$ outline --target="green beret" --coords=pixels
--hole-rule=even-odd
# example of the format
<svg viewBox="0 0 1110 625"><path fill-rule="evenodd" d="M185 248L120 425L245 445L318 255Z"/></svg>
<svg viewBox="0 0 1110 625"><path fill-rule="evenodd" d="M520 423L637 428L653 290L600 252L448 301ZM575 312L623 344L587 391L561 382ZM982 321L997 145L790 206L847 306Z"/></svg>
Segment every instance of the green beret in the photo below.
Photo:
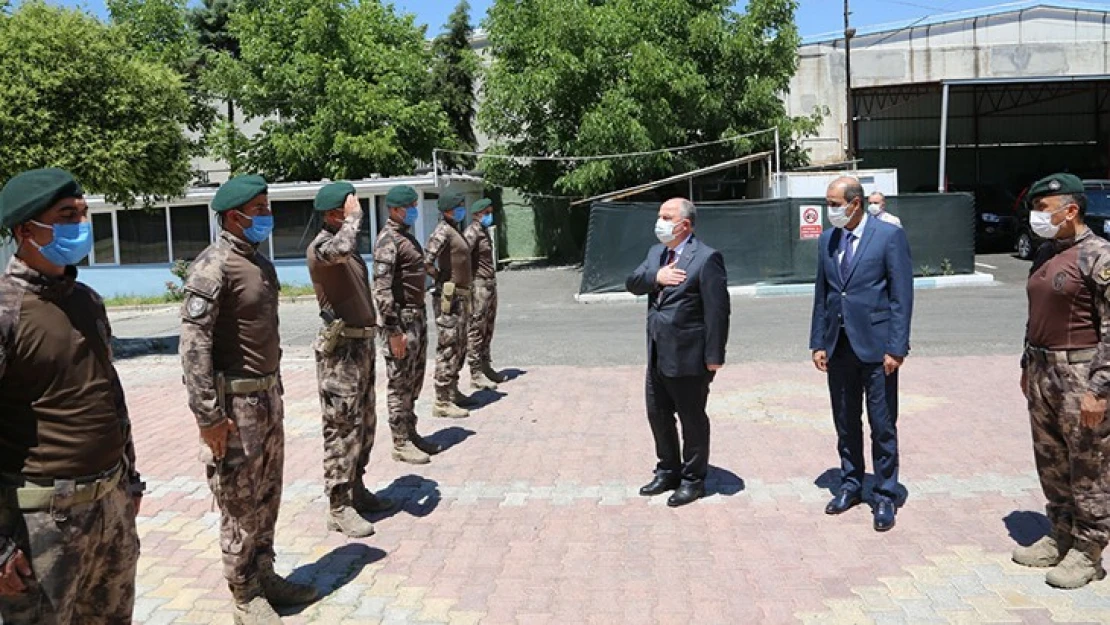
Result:
<svg viewBox="0 0 1110 625"><path fill-rule="evenodd" d="M341 181L331 183L320 189L315 198L314 203L314 211L321 212L335 210L343 207L346 201L347 196L356 193L356 189L351 183Z"/></svg>
<svg viewBox="0 0 1110 625"><path fill-rule="evenodd" d="M1082 181L1076 176L1072 174L1059 173L1042 178L1030 186L1027 196L1030 201L1043 197L1069 194L1082 194L1084 190Z"/></svg>
<svg viewBox="0 0 1110 625"><path fill-rule="evenodd" d="M32 170L20 173L9 180L0 192L0 227L10 228L37 217L47 210L59 200L65 198L83 196L83 189L69 172L55 168Z"/></svg>
<svg viewBox="0 0 1110 625"><path fill-rule="evenodd" d="M386 203L388 208L409 207L418 201L419 197L418 193L413 187L405 185L391 187L386 196Z"/></svg>
<svg viewBox="0 0 1110 625"><path fill-rule="evenodd" d="M260 175L243 175L232 178L219 187L211 203L211 209L219 214L234 209L238 209L256 197L267 192L268 188L266 180Z"/></svg>
<svg viewBox="0 0 1110 625"><path fill-rule="evenodd" d="M470 209L470 214L473 215L484 210L492 205L492 200L487 198L479 200L472 205Z"/></svg>
<svg viewBox="0 0 1110 625"><path fill-rule="evenodd" d="M446 191L439 196L437 203L439 211L446 212L465 204L465 197L460 193L453 191Z"/></svg>

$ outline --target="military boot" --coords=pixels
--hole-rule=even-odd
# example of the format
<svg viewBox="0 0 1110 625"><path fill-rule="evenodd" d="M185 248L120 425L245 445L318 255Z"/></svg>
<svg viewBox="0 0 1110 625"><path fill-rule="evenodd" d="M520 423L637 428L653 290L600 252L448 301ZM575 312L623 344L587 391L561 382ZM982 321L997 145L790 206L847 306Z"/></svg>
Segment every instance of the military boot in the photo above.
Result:
<svg viewBox="0 0 1110 625"><path fill-rule="evenodd" d="M507 381L507 376L493 369L490 362L487 361L481 364L481 373L487 378L496 383L501 383Z"/></svg>
<svg viewBox="0 0 1110 625"><path fill-rule="evenodd" d="M473 388L480 389L496 390L499 386L494 382L484 375L480 369L471 368L471 385Z"/></svg>
<svg viewBox="0 0 1110 625"><path fill-rule="evenodd" d="M379 497L366 488L361 479L354 482L354 487L352 501L354 509L361 514L373 514L387 511L391 509L395 506L395 502L385 497Z"/></svg>
<svg viewBox="0 0 1110 625"><path fill-rule="evenodd" d="M236 600L233 610L233 621L235 625L278 625L282 623L280 616L276 613L270 603L263 596L256 596L248 601L241 603Z"/></svg>
<svg viewBox="0 0 1110 625"><path fill-rule="evenodd" d="M1089 546L1084 548L1074 547L1068 551L1063 560L1046 574L1046 582L1051 586L1064 589L1076 589L1086 586L1089 582L1103 579L1107 575L1101 564L1101 549Z"/></svg>
<svg viewBox="0 0 1110 625"><path fill-rule="evenodd" d="M426 464L430 463L430 458L428 454L417 447L410 441L406 441L400 444L395 442L392 452L392 458L396 461L404 462L412 464Z"/></svg>
<svg viewBox="0 0 1110 625"><path fill-rule="evenodd" d="M470 416L468 411L450 402L442 401L436 401L433 407L432 416L444 418L466 418Z"/></svg>
<svg viewBox="0 0 1110 625"><path fill-rule="evenodd" d="M479 405L479 401L470 396L465 395L461 392L456 384L452 390L452 403L462 408L474 408Z"/></svg>
<svg viewBox="0 0 1110 625"><path fill-rule="evenodd" d="M1062 536L1059 540L1051 534L1043 537L1031 545L1027 546L1019 546L1012 551L1012 560L1016 563L1027 567L1044 568L1053 567L1060 563L1071 548L1073 540L1070 534Z"/></svg>
<svg viewBox="0 0 1110 625"><path fill-rule="evenodd" d="M271 556L260 556L258 561L259 577L262 593L271 605L282 607L301 605L312 602L318 598L318 592L313 586L294 583L276 574L273 568L273 561Z"/></svg>
<svg viewBox="0 0 1110 625"><path fill-rule="evenodd" d="M349 537L356 538L363 538L374 534L374 527L372 523L363 518L353 504L353 498L349 489L344 486L334 488L329 497L330 502L328 514L327 526L330 531L337 531Z"/></svg>

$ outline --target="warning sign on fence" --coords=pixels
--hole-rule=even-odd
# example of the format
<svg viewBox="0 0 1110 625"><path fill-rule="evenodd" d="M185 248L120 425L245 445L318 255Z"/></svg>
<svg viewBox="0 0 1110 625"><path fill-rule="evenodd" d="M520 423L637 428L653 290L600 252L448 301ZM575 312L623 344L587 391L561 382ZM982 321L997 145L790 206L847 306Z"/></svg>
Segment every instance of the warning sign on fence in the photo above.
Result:
<svg viewBox="0 0 1110 625"><path fill-rule="evenodd" d="M821 207L812 205L802 205L799 207L800 213L800 240L819 239L822 233Z"/></svg>

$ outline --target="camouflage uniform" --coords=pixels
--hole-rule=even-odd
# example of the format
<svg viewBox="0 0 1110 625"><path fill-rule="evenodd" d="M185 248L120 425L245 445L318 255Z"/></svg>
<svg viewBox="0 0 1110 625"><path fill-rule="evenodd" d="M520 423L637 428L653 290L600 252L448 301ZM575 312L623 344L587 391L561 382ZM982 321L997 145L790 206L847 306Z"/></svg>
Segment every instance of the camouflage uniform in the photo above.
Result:
<svg viewBox="0 0 1110 625"><path fill-rule="evenodd" d="M1029 344L1023 361L1028 379L1028 401L1037 469L1047 502L1046 510L1055 536L1073 538L1077 550L1101 553L1110 540L1110 417L1093 429L1080 424L1080 402L1087 390L1099 397L1110 395L1110 244L1089 230L1071 240L1057 240L1041 246L1030 274L1030 328L1026 338ZM1037 345L1040 326L1054 327L1067 345ZM1073 319L1086 320L1082 324L1065 327ZM1037 294L1050 292L1059 294L1055 299Z"/></svg>
<svg viewBox="0 0 1110 625"><path fill-rule="evenodd" d="M70 266L62 279L43 276L14 256L0 282L0 410L5 424L0 431L0 449L6 450L0 460L0 566L15 547L23 552L34 574L22 595L0 597L0 624L130 623L133 608L139 541L136 529L134 497L144 489L137 472L125 396L111 359L111 330L103 303L95 291L75 281L76 269ZM50 507L20 507L19 500L29 489L46 490ZM80 435L81 445L57 443ZM67 492L62 478L73 479L73 492ZM105 492L93 500L92 488L103 488Z"/></svg>
<svg viewBox="0 0 1110 625"><path fill-rule="evenodd" d="M327 327L321 330L314 345L320 398L323 414L324 466L325 488L331 498L337 489L361 484L376 432L374 326L376 322L369 287L367 266L357 251L357 235L361 217L360 213L347 218L337 233L324 229L308 247L309 267L323 313L344 323L344 329L364 330L367 335L357 338L338 336L329 354L323 350Z"/></svg>
<svg viewBox="0 0 1110 625"><path fill-rule="evenodd" d="M455 403L460 370L466 356L467 338L467 328L470 316L470 288L472 284L469 251L466 241L454 226L443 219L439 223L429 238L425 253L425 263L429 268L439 267L435 272L436 284L432 300L433 309L436 315L437 339L435 374L436 400L442 403ZM445 311L443 304L445 283L454 283L455 293Z"/></svg>
<svg viewBox="0 0 1110 625"><path fill-rule="evenodd" d="M422 249L407 227L389 219L381 230L374 249L374 274L372 286L373 298L380 316L382 351L386 363L389 422L395 447L402 446L415 436L417 419L414 408L423 386L426 364L427 340L427 325L423 298L425 278ZM407 349L404 358L394 358L389 345L389 337L403 333Z"/></svg>
<svg viewBox="0 0 1110 625"><path fill-rule="evenodd" d="M279 283L273 264L251 245L225 231L191 263L185 284L186 298L182 307L181 354L190 406L201 429L216 425L226 418L235 422L239 433L229 434L225 458L216 462L208 445L201 444L200 456L221 513L220 540L225 576L236 602L243 605L261 593L262 576L272 574L274 534L281 498L284 453L283 404L279 368L278 299ZM267 389L243 393L218 392L218 379L252 381L267 379L273 383Z"/></svg>
<svg viewBox="0 0 1110 625"><path fill-rule="evenodd" d="M490 347L495 326L498 302L496 276L493 260L492 245L488 231L479 221L473 220L464 232L464 237L473 254L472 264L474 268L475 278L472 286L471 311L468 329L467 354L470 369L474 375L491 368L491 360Z"/></svg>

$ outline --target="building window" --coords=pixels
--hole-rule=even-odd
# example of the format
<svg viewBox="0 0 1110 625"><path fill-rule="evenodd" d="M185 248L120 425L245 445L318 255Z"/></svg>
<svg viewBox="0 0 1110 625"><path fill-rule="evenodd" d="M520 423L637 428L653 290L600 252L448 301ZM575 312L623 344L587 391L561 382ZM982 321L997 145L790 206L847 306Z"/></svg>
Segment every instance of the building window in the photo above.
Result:
<svg viewBox="0 0 1110 625"><path fill-rule="evenodd" d="M119 238L120 264L169 263L169 252L165 208L119 210L116 213Z"/></svg>
<svg viewBox="0 0 1110 625"><path fill-rule="evenodd" d="M208 207L201 205L195 206L177 206L170 208L171 233L172 239L174 260L192 261L211 243Z"/></svg>
<svg viewBox="0 0 1110 625"><path fill-rule="evenodd" d="M96 213L91 216L94 244L94 258L96 264L116 264L115 247L115 235L113 230L111 213Z"/></svg>
<svg viewBox="0 0 1110 625"><path fill-rule="evenodd" d="M312 200L284 201L272 202L271 206L274 218L273 243L273 255L274 259L291 258L305 258L307 248L317 233L318 222L311 221L314 213Z"/></svg>

